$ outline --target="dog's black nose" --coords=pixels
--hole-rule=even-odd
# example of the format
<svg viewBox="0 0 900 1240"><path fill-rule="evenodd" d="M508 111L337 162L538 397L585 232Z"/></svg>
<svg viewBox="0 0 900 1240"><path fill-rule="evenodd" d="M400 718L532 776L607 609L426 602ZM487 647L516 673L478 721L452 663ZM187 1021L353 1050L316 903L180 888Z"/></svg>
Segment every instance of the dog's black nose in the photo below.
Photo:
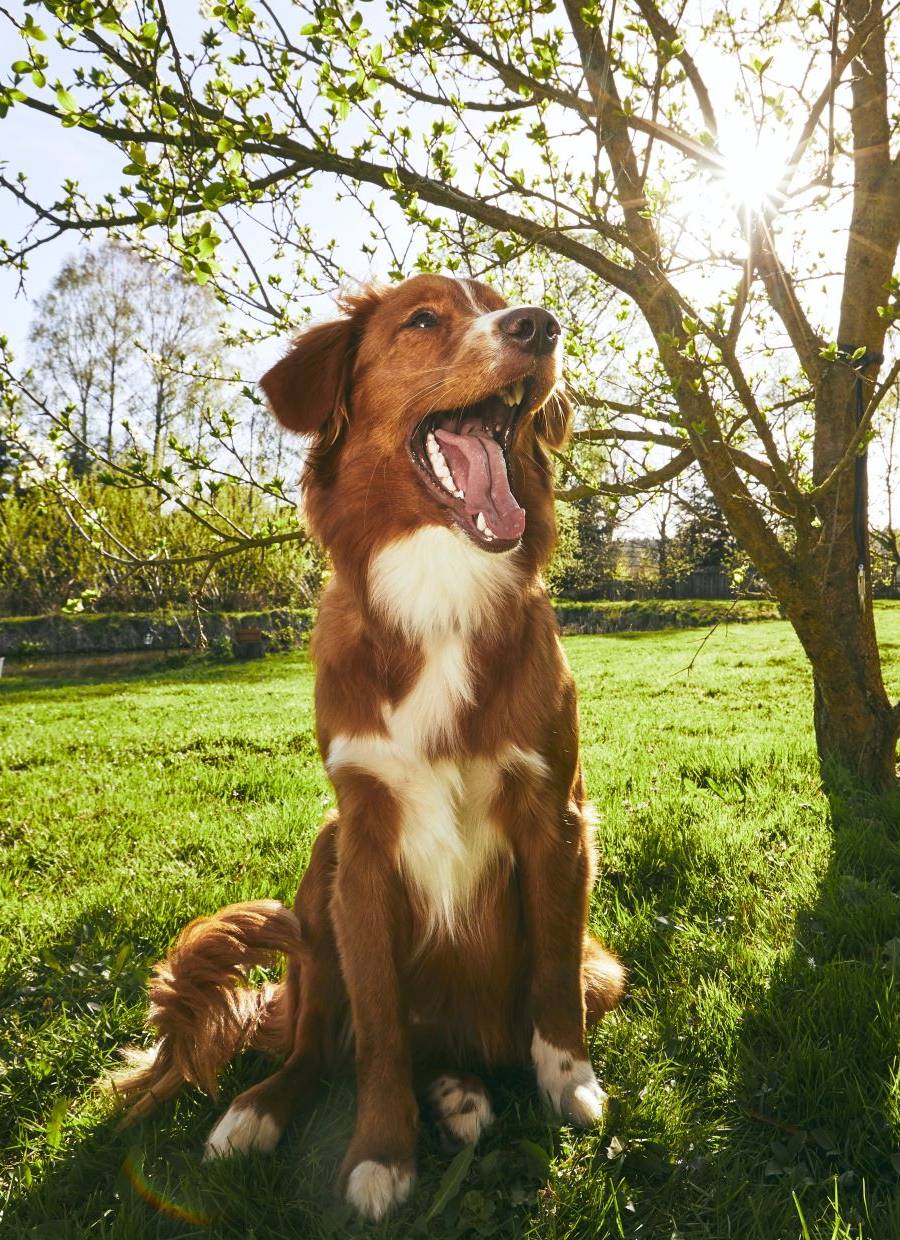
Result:
<svg viewBox="0 0 900 1240"><path fill-rule="evenodd" d="M498 324L501 335L513 342L524 352L539 355L547 354L553 352L561 334L560 324L549 311L536 307L519 307L502 316Z"/></svg>

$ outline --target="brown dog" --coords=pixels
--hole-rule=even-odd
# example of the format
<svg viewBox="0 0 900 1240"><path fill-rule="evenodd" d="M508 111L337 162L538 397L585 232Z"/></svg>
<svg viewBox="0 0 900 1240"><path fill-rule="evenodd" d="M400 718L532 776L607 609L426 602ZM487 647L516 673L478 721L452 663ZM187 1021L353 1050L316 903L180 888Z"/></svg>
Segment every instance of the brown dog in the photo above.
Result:
<svg viewBox="0 0 900 1240"><path fill-rule="evenodd" d="M321 829L292 913L274 901L234 906L189 926L152 981L150 1021L160 1039L117 1084L138 1116L189 1080L214 1091L217 1071L246 1045L287 1055L275 1074L238 1097L208 1137L208 1155L274 1146L295 1110L354 1047L358 1085L357 1127L341 1172L347 1197L363 1215L377 1220L411 1191L420 1098L453 1141L474 1142L493 1117L487 1091L471 1069L532 1063L541 1092L556 1115L583 1126L602 1118L605 1098L585 1051L585 1024L617 1005L623 989L623 967L585 932L593 856L588 811L579 763L576 694L540 573L554 545L553 486L547 451L565 440L568 411L560 395L560 327L550 313L534 307L510 309L492 288L475 282L420 275L386 291L368 291L343 303L344 317L307 330L261 383L276 415L288 428L312 438L302 483L310 527L331 554L335 572L324 594L313 640L318 744L337 794L338 813ZM290 959L285 982L259 990L235 985L242 970L274 951Z"/></svg>

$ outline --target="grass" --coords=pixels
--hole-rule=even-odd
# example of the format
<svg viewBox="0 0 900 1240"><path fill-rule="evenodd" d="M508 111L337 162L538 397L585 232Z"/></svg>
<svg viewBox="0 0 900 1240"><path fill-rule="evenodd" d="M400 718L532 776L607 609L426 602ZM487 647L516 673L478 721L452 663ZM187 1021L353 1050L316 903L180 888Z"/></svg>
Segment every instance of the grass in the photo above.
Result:
<svg viewBox="0 0 900 1240"><path fill-rule="evenodd" d="M202 1139L224 1103L189 1094L135 1130L119 1135L95 1082L122 1044L140 1035L146 972L186 920L231 901L272 895L291 900L329 794L314 748L309 663L300 652L245 665L185 662L181 667L129 669L38 679L15 673L0 680L0 1135L8 1187L0 1232L6 1237L321 1239L357 1233L388 1236L650 1237L654 1239L900 1238L900 805L821 789L811 741L809 681L798 647L785 623L719 628L699 651L701 633L681 632L570 638L565 643L580 686L585 770L598 810L603 861L592 909L593 924L631 968L631 999L592 1038L592 1052L614 1101L606 1132L581 1134L548 1123L526 1078L494 1082L499 1119L481 1148L450 1161L427 1129L422 1135L418 1186L409 1206L382 1228L359 1229L332 1193L333 1176L352 1127L352 1088L338 1081L323 1104L300 1118L276 1154L210 1166L200 1162ZM900 608L881 608L879 620L889 681L900 693ZM223 1081L223 1100L265 1073L264 1061L247 1056Z"/></svg>

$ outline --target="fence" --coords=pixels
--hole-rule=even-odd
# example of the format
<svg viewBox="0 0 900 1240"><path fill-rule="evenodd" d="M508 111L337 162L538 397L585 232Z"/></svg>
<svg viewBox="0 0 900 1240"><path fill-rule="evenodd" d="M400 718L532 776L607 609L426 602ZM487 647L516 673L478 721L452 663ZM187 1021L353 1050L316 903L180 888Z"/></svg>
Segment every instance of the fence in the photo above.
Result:
<svg viewBox="0 0 900 1240"><path fill-rule="evenodd" d="M658 598L691 599L712 600L733 598L734 592L730 576L720 566L709 566L695 569L679 580L667 583L639 578L616 578L600 582L588 590L567 591L564 597L579 601L636 601Z"/></svg>

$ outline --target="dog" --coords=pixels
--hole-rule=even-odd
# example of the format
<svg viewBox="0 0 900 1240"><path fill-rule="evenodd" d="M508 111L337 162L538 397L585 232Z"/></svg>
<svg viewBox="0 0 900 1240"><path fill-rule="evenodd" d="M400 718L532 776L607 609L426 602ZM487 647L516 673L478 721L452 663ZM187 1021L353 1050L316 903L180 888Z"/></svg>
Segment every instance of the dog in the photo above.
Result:
<svg viewBox="0 0 900 1240"><path fill-rule="evenodd" d="M275 415L285 427L310 439L301 483L309 526L334 563L311 641L319 750L336 793L337 809L318 835L292 911L272 900L235 905L189 925L169 956L154 969L149 1020L159 1039L115 1083L137 1119L188 1081L214 1093L219 1069L246 1046L286 1056L273 1075L238 1096L207 1138L208 1157L272 1147L323 1078L356 1057L357 1124L339 1176L344 1194L361 1215L375 1221L408 1197L413 1183L420 1104L431 1113L450 1143L475 1142L494 1116L481 1073L500 1066L531 1065L546 1103L561 1120L586 1127L602 1120L606 1098L586 1051L586 1027L619 1004L626 978L621 962L586 932L593 854L590 812L579 762L576 692L541 575L555 543L551 451L566 442L571 413L561 390L561 328L552 314L536 306L511 307L486 283L422 274L386 289L369 288L342 301L340 317L307 329L260 383ZM288 959L285 981L256 988L241 984L245 970L278 952Z"/></svg>

